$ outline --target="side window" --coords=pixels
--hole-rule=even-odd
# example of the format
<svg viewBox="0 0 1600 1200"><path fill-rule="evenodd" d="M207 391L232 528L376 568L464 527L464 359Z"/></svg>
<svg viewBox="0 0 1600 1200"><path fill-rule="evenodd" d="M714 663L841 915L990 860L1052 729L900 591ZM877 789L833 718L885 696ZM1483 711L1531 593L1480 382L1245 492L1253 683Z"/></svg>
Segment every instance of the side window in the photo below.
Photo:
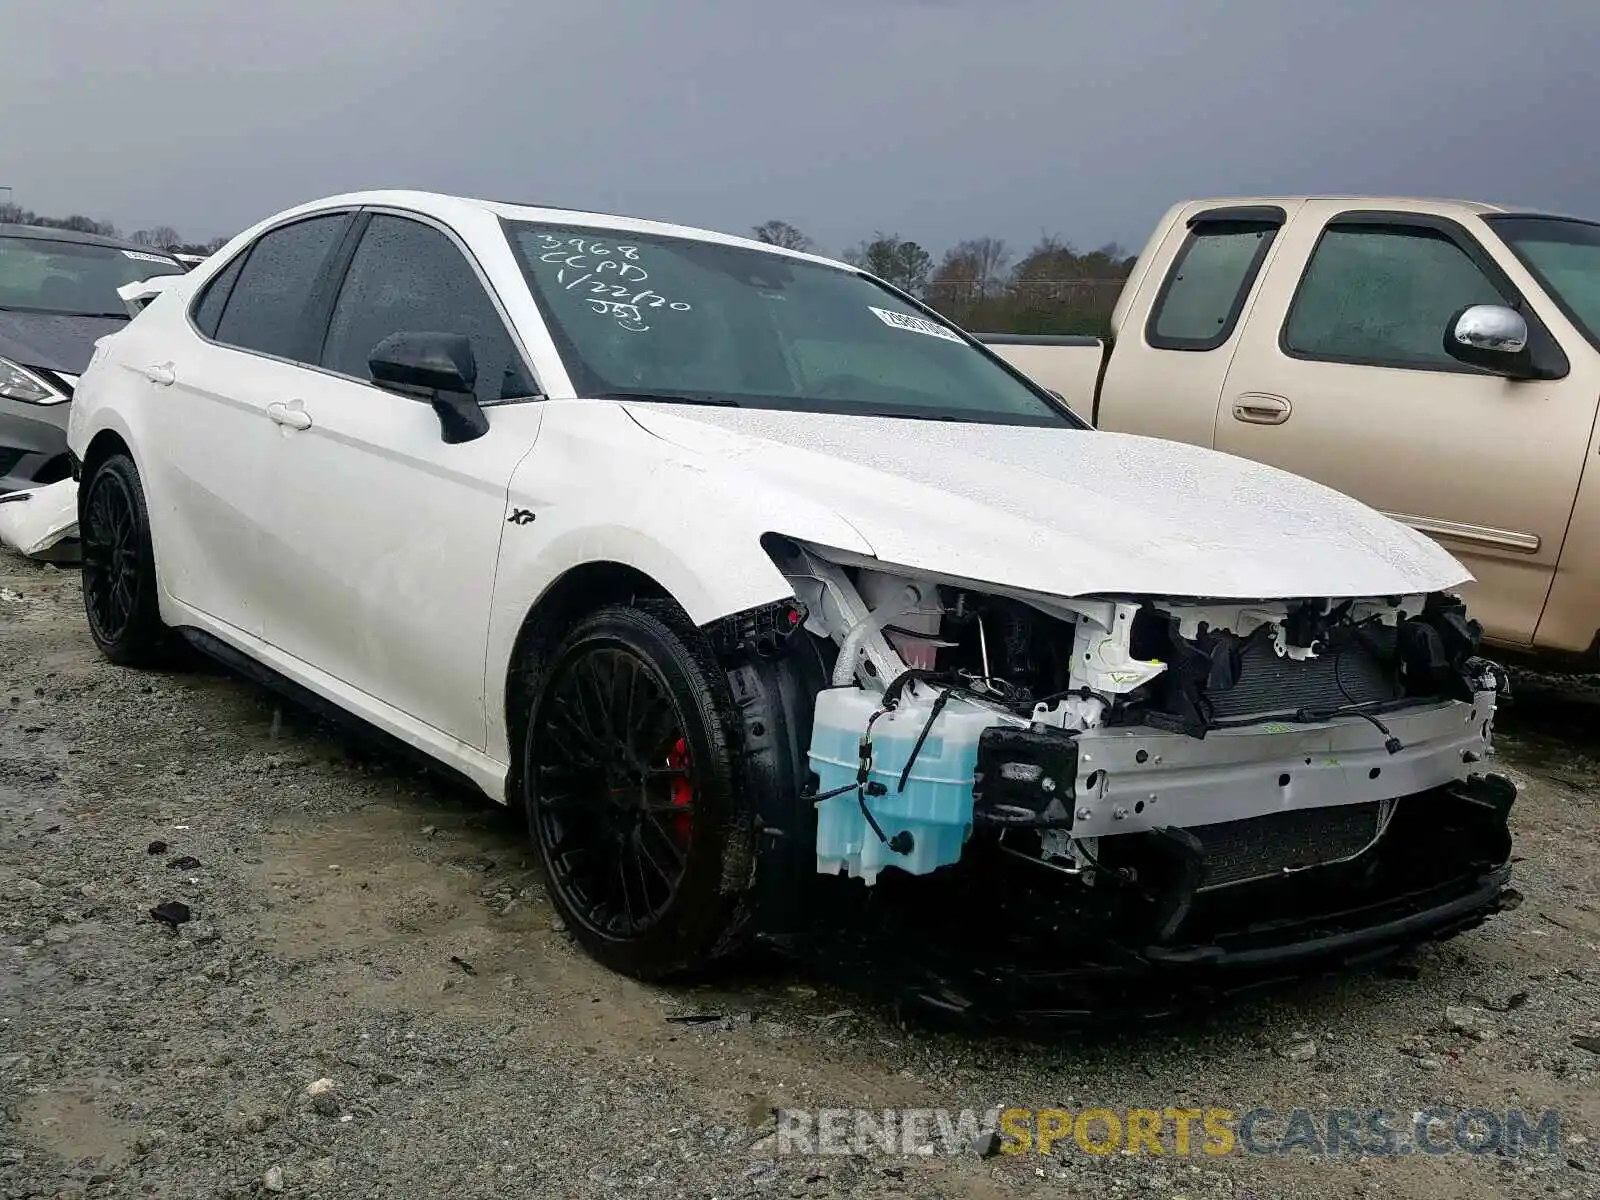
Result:
<svg viewBox="0 0 1600 1200"><path fill-rule="evenodd" d="M216 329L215 339L226 344L289 359L307 359L305 318L317 280L349 217L341 213L303 220L265 233L251 248L232 289Z"/></svg>
<svg viewBox="0 0 1600 1200"><path fill-rule="evenodd" d="M1450 316L1468 304L1506 302L1498 289L1460 246L1441 232L1421 227L1388 225L1330 225L1322 234L1290 307L1282 337L1284 350L1299 357L1400 367L1435 368L1470 371L1447 355L1442 344Z"/></svg>
<svg viewBox="0 0 1600 1200"><path fill-rule="evenodd" d="M207 283L195 304L192 313L196 325L207 338L215 338L223 311L235 282L239 275L248 252L241 252L220 272Z"/></svg>
<svg viewBox="0 0 1600 1200"><path fill-rule="evenodd" d="M472 342L477 372L477 396L480 402L532 395L536 392L503 322L479 278L454 242L442 232L416 221L380 214L372 218L354 255L334 307L320 361L328 369L362 380L370 379L368 360L374 347L391 334L407 330L465 334Z"/></svg>
<svg viewBox="0 0 1600 1200"><path fill-rule="evenodd" d="M1279 226L1277 222L1262 220L1196 220L1156 299L1145 331L1148 344L1159 349L1202 351L1218 348L1230 338L1248 295Z"/></svg>

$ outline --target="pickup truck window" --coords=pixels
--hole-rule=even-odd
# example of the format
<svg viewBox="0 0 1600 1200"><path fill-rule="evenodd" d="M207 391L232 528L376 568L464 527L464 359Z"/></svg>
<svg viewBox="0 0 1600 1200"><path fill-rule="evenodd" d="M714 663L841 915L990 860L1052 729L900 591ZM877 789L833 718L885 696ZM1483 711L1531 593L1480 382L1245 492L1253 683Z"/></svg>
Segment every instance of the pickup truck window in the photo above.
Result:
<svg viewBox="0 0 1600 1200"><path fill-rule="evenodd" d="M507 221L511 244L579 396L987 423L1080 427L1082 422L943 321L855 271L766 251L683 237Z"/></svg>
<svg viewBox="0 0 1600 1200"><path fill-rule="evenodd" d="M1292 302L1281 337L1284 350L1299 358L1400 368L1472 371L1448 356L1443 347L1444 332L1452 316L1467 304L1504 304L1507 299L1464 250L1442 232L1421 226L1332 224L1321 235Z"/></svg>
<svg viewBox="0 0 1600 1200"><path fill-rule="evenodd" d="M1158 349L1202 351L1218 348L1229 339L1278 227L1277 222L1249 220L1201 220L1192 223L1190 231L1154 303L1146 329L1147 343Z"/></svg>
<svg viewBox="0 0 1600 1200"><path fill-rule="evenodd" d="M1484 218L1503 239L1572 322L1592 344L1600 348L1600 225L1571 219L1525 216L1493 216Z"/></svg>

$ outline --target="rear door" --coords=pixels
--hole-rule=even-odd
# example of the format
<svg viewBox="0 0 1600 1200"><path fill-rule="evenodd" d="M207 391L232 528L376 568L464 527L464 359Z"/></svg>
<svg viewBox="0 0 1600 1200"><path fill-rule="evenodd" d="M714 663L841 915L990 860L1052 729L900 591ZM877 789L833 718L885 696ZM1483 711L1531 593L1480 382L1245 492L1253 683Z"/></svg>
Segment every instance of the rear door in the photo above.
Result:
<svg viewBox="0 0 1600 1200"><path fill-rule="evenodd" d="M348 227L351 214L340 212L296 220L266 232L202 287L186 313L190 328L160 342L166 354L143 353L136 366L149 401L143 408L161 453L144 462L164 583L176 599L206 615L258 637L264 628L263 591L272 571L258 526L268 459L277 432L268 410L296 395L305 368L297 364L310 355L306 317L326 268Z"/></svg>
<svg viewBox="0 0 1600 1200"><path fill-rule="evenodd" d="M1142 275L1136 294L1128 298L1129 312L1148 311L1143 327L1120 329L1105 367L1096 420L1100 429L1156 436L1209 447L1212 443L1218 401L1258 282L1270 262L1278 235L1289 214L1279 205L1200 208L1169 230L1157 252L1156 268Z"/></svg>
<svg viewBox="0 0 1600 1200"><path fill-rule="evenodd" d="M490 602L512 470L531 447L542 410L530 369L497 300L463 244L445 227L410 213L375 212L362 215L358 241L328 310L295 420L274 443L262 520L272 559L267 640L312 667L476 749L485 745L484 666ZM400 331L462 333L473 342L479 397L489 416L490 431L474 441L451 445L442 441L439 419L430 404L373 385L367 361L377 342Z"/></svg>
<svg viewBox="0 0 1600 1200"><path fill-rule="evenodd" d="M1470 607L1496 641L1530 643L1561 549L1597 403L1578 378L1513 382L1456 363L1443 350L1445 328L1455 312L1472 303L1508 304L1524 310L1533 340L1563 364L1566 358L1512 279L1510 272L1464 224L1425 212L1363 210L1332 200L1311 202L1284 236L1279 262L1304 264L1303 271L1275 270L1261 292L1232 364L1218 416L1217 448L1283 467L1339 489L1435 537L1466 563L1478 582L1466 589Z"/></svg>

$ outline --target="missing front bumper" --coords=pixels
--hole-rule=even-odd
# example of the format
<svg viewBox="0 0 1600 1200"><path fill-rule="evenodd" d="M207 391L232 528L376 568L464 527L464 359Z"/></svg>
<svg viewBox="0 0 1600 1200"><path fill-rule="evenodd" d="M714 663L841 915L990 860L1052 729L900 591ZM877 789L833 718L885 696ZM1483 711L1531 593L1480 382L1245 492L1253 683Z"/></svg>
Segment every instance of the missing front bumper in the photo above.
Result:
<svg viewBox="0 0 1600 1200"><path fill-rule="evenodd" d="M1468 766L1487 755L1494 710L1494 693L1479 693L1472 702L1445 700L1383 715L1383 733L1365 718L1352 716L1299 724L1276 721L1213 731L1202 739L1145 728L1108 726L1077 735L1078 769L1073 831L1080 838L1127 834L1175 824L1190 828L1290 811L1386 801L1443 786L1467 776Z"/></svg>
<svg viewBox="0 0 1600 1200"><path fill-rule="evenodd" d="M1014 858L976 850L955 869L925 879L886 877L872 893L857 889L858 904L770 939L846 985L880 991L899 1005L983 1023L1088 1025L1171 1014L1287 980L1346 969L1468 931L1521 899L1511 888L1509 816L1516 788L1499 776L1477 776L1399 800L1385 836L1367 853L1343 862L1206 892L1187 838L1160 831L1103 841L1124 847L1115 868L1129 873L1119 887L1093 886L1058 872L1019 869Z"/></svg>

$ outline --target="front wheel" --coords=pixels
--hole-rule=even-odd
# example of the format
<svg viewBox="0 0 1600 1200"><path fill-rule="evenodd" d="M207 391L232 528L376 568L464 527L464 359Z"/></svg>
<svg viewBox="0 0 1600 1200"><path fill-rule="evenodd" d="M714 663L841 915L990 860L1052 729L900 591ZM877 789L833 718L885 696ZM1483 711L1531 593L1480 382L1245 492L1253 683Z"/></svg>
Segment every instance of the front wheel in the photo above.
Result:
<svg viewBox="0 0 1600 1200"><path fill-rule="evenodd" d="M756 835L752 806L741 788L732 745L736 726L727 681L699 631L670 603L606 607L579 622L535 668L540 678L524 740L523 799L552 899L578 941L603 964L637 978L654 979L703 966L734 948L748 917Z"/></svg>
<svg viewBox="0 0 1600 1200"><path fill-rule="evenodd" d="M82 587L88 626L98 648L111 662L134 667L156 666L169 659L172 637L160 618L157 584L147 508L137 468L130 457L120 453L102 461L82 483L79 510L79 535L82 546Z"/></svg>

